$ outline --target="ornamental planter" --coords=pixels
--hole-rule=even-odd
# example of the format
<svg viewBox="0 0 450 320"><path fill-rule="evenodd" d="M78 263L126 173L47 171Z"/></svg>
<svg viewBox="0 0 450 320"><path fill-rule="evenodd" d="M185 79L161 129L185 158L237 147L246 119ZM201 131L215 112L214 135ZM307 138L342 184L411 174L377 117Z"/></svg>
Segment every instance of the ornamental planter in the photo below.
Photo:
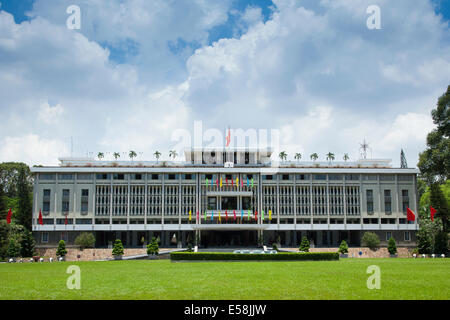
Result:
<svg viewBox="0 0 450 320"><path fill-rule="evenodd" d="M342 254L341 252L339 255L340 258L348 258L348 253Z"/></svg>
<svg viewBox="0 0 450 320"><path fill-rule="evenodd" d="M61 256L57 258L59 259L57 260L62 261L66 261L66 257L65 256Z"/></svg>
<svg viewBox="0 0 450 320"><path fill-rule="evenodd" d="M149 254L148 257L149 260L156 260L157 259L157 255Z"/></svg>
<svg viewBox="0 0 450 320"><path fill-rule="evenodd" d="M114 255L113 258L114 256L114 260L122 260L122 255Z"/></svg>
<svg viewBox="0 0 450 320"><path fill-rule="evenodd" d="M397 258L398 256L398 254L390 254L390 258Z"/></svg>

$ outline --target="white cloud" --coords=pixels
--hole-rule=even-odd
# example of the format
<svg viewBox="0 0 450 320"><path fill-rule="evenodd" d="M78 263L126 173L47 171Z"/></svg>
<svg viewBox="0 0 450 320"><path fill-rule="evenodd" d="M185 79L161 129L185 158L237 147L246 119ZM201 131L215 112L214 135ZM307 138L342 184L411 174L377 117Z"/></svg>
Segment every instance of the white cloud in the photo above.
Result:
<svg viewBox="0 0 450 320"><path fill-rule="evenodd" d="M41 104L38 117L39 119L47 124L55 123L58 119L64 112L64 111L63 107L59 104L58 104L54 106L50 106L48 102Z"/></svg>

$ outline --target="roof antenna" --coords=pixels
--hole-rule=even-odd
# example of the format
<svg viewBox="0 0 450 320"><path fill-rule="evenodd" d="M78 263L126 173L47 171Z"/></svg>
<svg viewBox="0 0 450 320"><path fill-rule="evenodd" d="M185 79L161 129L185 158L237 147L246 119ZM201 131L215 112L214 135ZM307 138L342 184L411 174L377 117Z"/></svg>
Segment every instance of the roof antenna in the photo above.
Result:
<svg viewBox="0 0 450 320"><path fill-rule="evenodd" d="M361 142L360 145L360 150L362 159L364 159L364 161L367 157L367 152L369 148L370 150L369 144L365 141L365 137L362 144Z"/></svg>

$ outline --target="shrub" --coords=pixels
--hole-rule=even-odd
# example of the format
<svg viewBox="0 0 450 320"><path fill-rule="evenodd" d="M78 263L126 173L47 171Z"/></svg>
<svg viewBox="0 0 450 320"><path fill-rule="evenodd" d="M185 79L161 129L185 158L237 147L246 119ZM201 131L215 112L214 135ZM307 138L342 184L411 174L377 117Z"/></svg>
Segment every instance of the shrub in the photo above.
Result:
<svg viewBox="0 0 450 320"><path fill-rule="evenodd" d="M58 246L56 253L57 256L64 257L67 253L67 251L65 247L65 242L64 240L60 240Z"/></svg>
<svg viewBox="0 0 450 320"><path fill-rule="evenodd" d="M150 255L158 255L159 251L158 243L156 238L154 237L153 237L149 245L148 243L147 247L147 254Z"/></svg>
<svg viewBox="0 0 450 320"><path fill-rule="evenodd" d="M348 252L348 246L345 240L342 240L342 241L339 247L338 252L342 254L347 254Z"/></svg>
<svg viewBox="0 0 450 320"><path fill-rule="evenodd" d="M115 256L123 255L124 253L124 249L122 243L120 239L116 239L114 243L114 246L112 251L112 255Z"/></svg>
<svg viewBox="0 0 450 320"><path fill-rule="evenodd" d="M299 253L289 253L267 254L240 254L217 252L202 252L198 253L184 252L172 252L170 255L171 260L175 261L192 260L223 260L227 261L240 260L261 260L268 261L272 260L279 261L296 261L301 260L305 261L308 260L339 260L339 254L335 252Z"/></svg>
<svg viewBox="0 0 450 320"><path fill-rule="evenodd" d="M187 250L187 252L193 252L193 249L191 243L188 243Z"/></svg>
<svg viewBox="0 0 450 320"><path fill-rule="evenodd" d="M84 248L93 248L95 244L95 238L93 234L92 233L84 232L77 236L74 243L75 243L75 245L79 246L83 249Z"/></svg>
<svg viewBox="0 0 450 320"><path fill-rule="evenodd" d="M278 247L276 243L273 243L272 245L272 249L275 250L277 250L278 252Z"/></svg>
<svg viewBox="0 0 450 320"><path fill-rule="evenodd" d="M306 236L305 235L302 239L301 243L300 244L299 251L304 252L309 252L310 247L310 243Z"/></svg>
<svg viewBox="0 0 450 320"><path fill-rule="evenodd" d="M434 253L439 254L443 254L447 255L448 251L448 237L447 232L443 231L441 231L436 234L435 239Z"/></svg>
<svg viewBox="0 0 450 320"><path fill-rule="evenodd" d="M29 257L33 256L35 249L35 241L31 232L27 230L24 230L20 244L21 246L21 252L20 252L22 257Z"/></svg>
<svg viewBox="0 0 450 320"><path fill-rule="evenodd" d="M388 242L388 251L391 255L395 255L397 253L397 249L395 239L392 237L391 237Z"/></svg>
<svg viewBox="0 0 450 320"><path fill-rule="evenodd" d="M371 232L365 232L361 240L364 245L368 247L372 250L376 250L379 246L380 244L380 240L378 236L375 233Z"/></svg>

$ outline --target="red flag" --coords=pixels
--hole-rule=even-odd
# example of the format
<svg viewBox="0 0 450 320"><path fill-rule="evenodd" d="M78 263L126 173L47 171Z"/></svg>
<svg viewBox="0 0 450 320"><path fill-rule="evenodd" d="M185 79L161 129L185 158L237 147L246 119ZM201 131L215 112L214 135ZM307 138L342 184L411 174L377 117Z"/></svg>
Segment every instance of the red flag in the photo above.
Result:
<svg viewBox="0 0 450 320"><path fill-rule="evenodd" d="M234 187L234 182L232 178L231 181L231 186Z"/></svg>
<svg viewBox="0 0 450 320"><path fill-rule="evenodd" d="M226 185L228 188L228 179L226 177Z"/></svg>
<svg viewBox="0 0 450 320"><path fill-rule="evenodd" d="M11 223L12 213L11 208L10 208L7 215L7 224L10 224Z"/></svg>
<svg viewBox="0 0 450 320"><path fill-rule="evenodd" d="M431 220L432 221L434 221L434 216L437 211L436 212L436 208L435 210L432 206L430 206Z"/></svg>
<svg viewBox="0 0 450 320"><path fill-rule="evenodd" d="M226 218L226 222L228 220L227 209L225 212Z"/></svg>
<svg viewBox="0 0 450 320"><path fill-rule="evenodd" d="M217 188L219 188L219 181L220 180L216 179Z"/></svg>
<svg viewBox="0 0 450 320"><path fill-rule="evenodd" d="M257 220L257 211L255 209L255 220Z"/></svg>
<svg viewBox="0 0 450 320"><path fill-rule="evenodd" d="M415 216L414 212L407 207L407 221L415 221Z"/></svg>
<svg viewBox="0 0 450 320"><path fill-rule="evenodd" d="M199 219L199 211L196 212L197 218L198 221Z"/></svg>
<svg viewBox="0 0 450 320"><path fill-rule="evenodd" d="M243 188L243 179L241 179L241 188Z"/></svg>
<svg viewBox="0 0 450 320"><path fill-rule="evenodd" d="M234 220L236 220L236 214L235 210L233 210L234 216Z"/></svg>
<svg viewBox="0 0 450 320"><path fill-rule="evenodd" d="M43 220L41 211L40 209L38 221L40 225L43 225Z"/></svg>
<svg viewBox="0 0 450 320"><path fill-rule="evenodd" d="M68 218L66 214L65 216L65 225L69 224L68 223Z"/></svg>

